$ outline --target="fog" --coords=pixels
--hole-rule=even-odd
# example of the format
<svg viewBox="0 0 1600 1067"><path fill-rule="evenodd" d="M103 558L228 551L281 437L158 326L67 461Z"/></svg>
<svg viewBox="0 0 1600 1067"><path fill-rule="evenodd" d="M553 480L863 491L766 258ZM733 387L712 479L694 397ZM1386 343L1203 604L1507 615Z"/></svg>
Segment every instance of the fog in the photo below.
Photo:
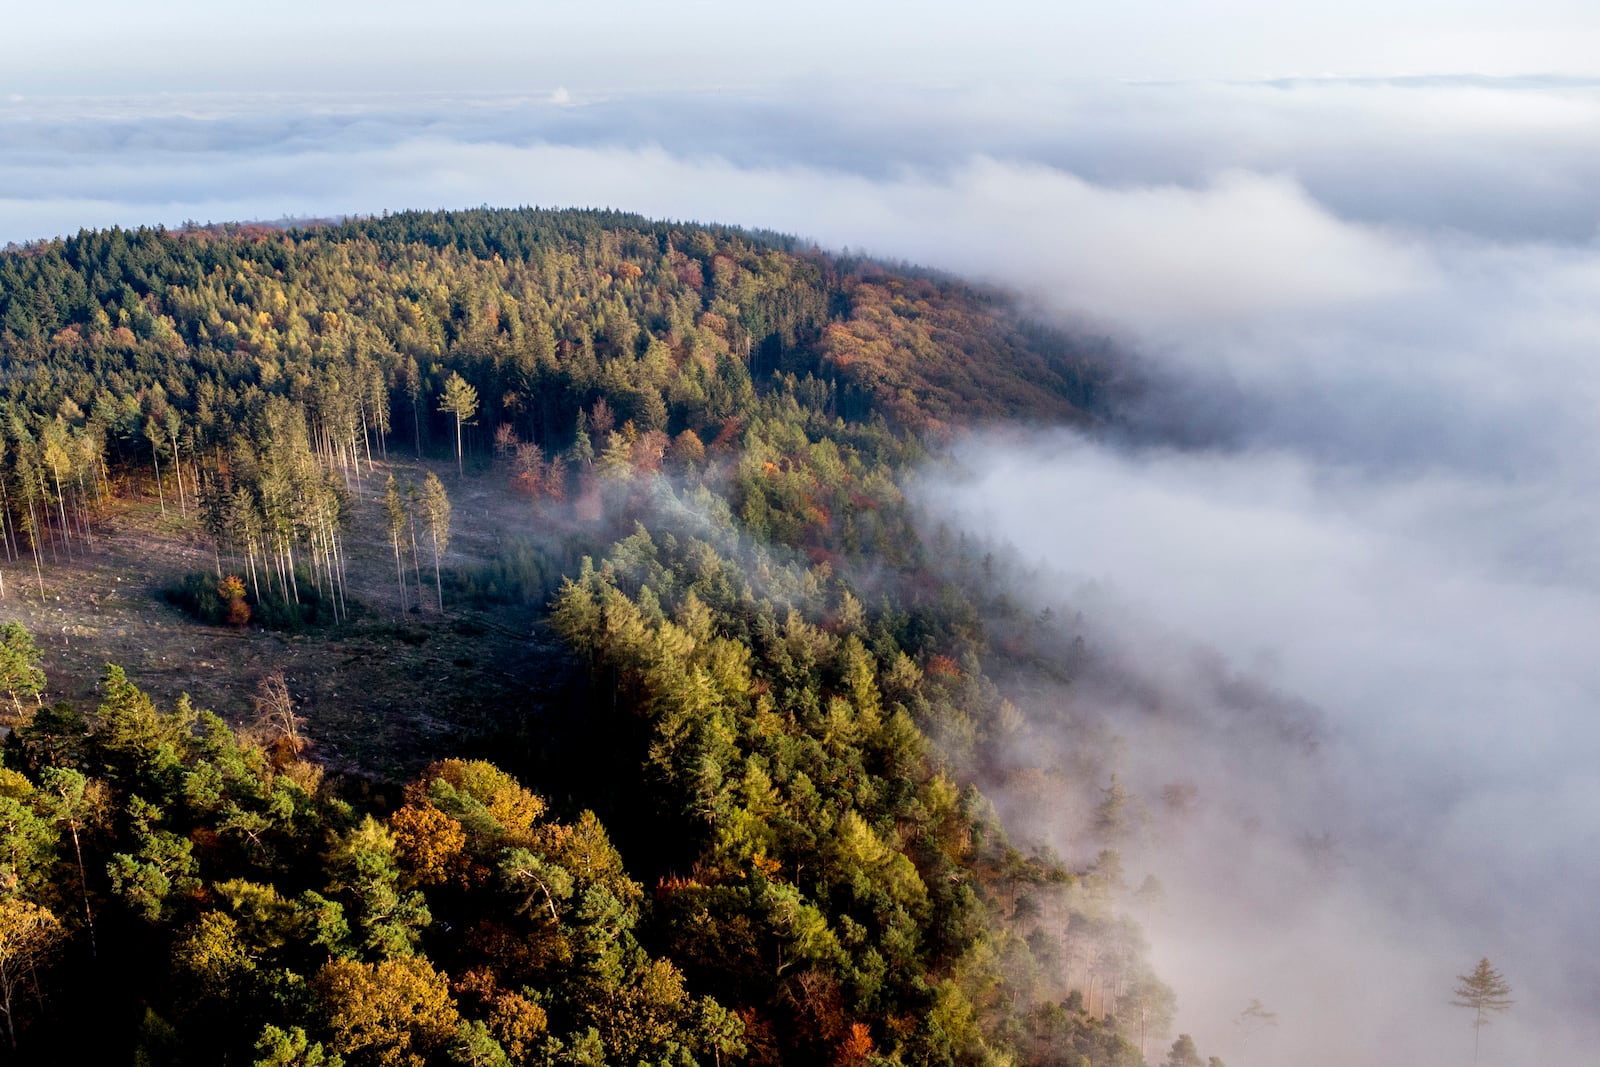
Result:
<svg viewBox="0 0 1600 1067"><path fill-rule="evenodd" d="M601 206L790 231L825 245L913 260L1014 288L1033 314L1118 339L1146 386L1112 429L1091 439L1043 429L969 439L956 448L963 477L925 479L926 515L1010 546L1039 571L1013 595L1079 621L1092 661L1070 686L1031 697L1035 743L1016 762L1052 760L1054 796L993 787L1015 826L1077 861L1093 854L1081 813L1104 780L1070 780L1074 744L1105 753L1151 814L1125 851L1132 881L1154 872L1167 888L1165 906L1142 911L1158 969L1179 992L1178 1027L1233 1064L1460 1063L1469 1053L1469 1013L1448 1005L1455 976L1488 955L1514 985L1517 1005L1484 1032L1482 1063L1591 1062L1599 1037L1599 758L1600 366L1600 85L1577 79L1416 78L1157 83L981 81L914 90L816 79L754 91L627 88L552 79L535 88L514 92L14 96L0 102L0 242L33 240L96 225L324 216L479 203ZM1278 1025L1246 1039L1233 1020L1252 997L1279 1013ZM1163 787L1194 784L1194 805L1163 804Z"/></svg>
<svg viewBox="0 0 1600 1067"><path fill-rule="evenodd" d="M1157 969L1179 992L1179 1026L1232 1063L1456 1063L1465 1045L1465 1014L1447 1004L1454 977L1485 954L1516 980L1519 1004L1485 1036L1486 1062L1583 1062L1594 1035L1596 978L1593 856L1600 837L1593 706L1600 679L1592 644L1600 613L1594 584L1516 565L1507 551L1553 502L1534 490L1431 473L1388 475L1270 450L1187 452L1119 449L1075 438L970 441L960 454L971 480L928 501L937 515L1012 544L1054 576L1018 590L1033 606L1077 613L1095 663L1077 683L1028 707L1041 721L1070 729L1054 749L1031 733L1017 766L1058 765L1092 722L1118 736L1112 766L1151 814L1147 827L1123 848L1131 885L1154 873L1166 888L1165 908L1144 913ZM1100 846L1085 830L1085 804L1106 781L1063 782L1060 798L995 790L1008 817L1081 863ZM1233 1020L1253 996L1280 1013L1279 1027L1242 1049ZM1160 794L1175 782L1196 787L1194 807L1169 811Z"/></svg>
<svg viewBox="0 0 1600 1067"><path fill-rule="evenodd" d="M1600 1030L1600 967L1595 963L1600 731L1593 714L1600 691L1600 487L1593 461L1600 444L1596 250L1586 229L1559 240L1430 222L1345 217L1290 177L1231 171L1199 186L1080 187L1030 197L1031 206L1092 201L1088 219L1045 212L1030 233L1045 236L1016 279L1069 321L1091 320L1129 340L1153 383L1118 432L1090 438L1054 432L977 437L957 450L962 479L929 478L922 498L931 522L953 523L1013 549L1039 569L1011 590L1029 606L1077 617L1092 660L1075 684L1030 699L1037 728L1017 747L1015 768L1069 766L1074 746L1099 745L1149 816L1123 850L1131 885L1154 873L1166 888L1164 907L1142 911L1157 968L1179 991L1178 1027L1233 1064L1458 1063L1470 1052L1469 1013L1448 1004L1455 976L1486 955L1513 981L1518 1004L1483 1033L1483 1063L1589 1062ZM1012 822L1082 863L1095 855L1085 813L1107 781L1059 780L1053 796L1035 778L1000 775L991 786ZM1279 1013L1278 1025L1247 1036L1237 1017L1253 997ZM1171 784L1196 787L1193 806L1162 803ZM1070 229L1081 247L1053 258L1043 248Z"/></svg>

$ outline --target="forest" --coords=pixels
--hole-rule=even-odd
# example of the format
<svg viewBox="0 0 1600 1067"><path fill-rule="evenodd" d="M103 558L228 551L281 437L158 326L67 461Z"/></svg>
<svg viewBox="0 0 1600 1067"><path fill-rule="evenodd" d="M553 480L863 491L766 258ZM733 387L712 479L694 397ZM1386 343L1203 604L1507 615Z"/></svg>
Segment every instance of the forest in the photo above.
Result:
<svg viewBox="0 0 1600 1067"><path fill-rule="evenodd" d="M96 573L112 526L185 546L195 565L150 598L173 616L172 656L196 633L286 634L310 651L356 633L373 642L510 633L513 664L564 680L535 716L496 689L483 731L414 735L395 759L322 755L327 724L300 703L282 669L238 674L228 715L153 694L120 665L99 665L94 700L55 700L53 647L15 620L0 635L7 732L0 775L0 1045L17 1062L304 1065L985 1065L1206 1067L1192 1039L1171 1033L1173 995L1148 965L1115 844L1125 798L1114 779L1103 785L1103 848L1082 863L1012 840L980 786L1020 714L996 668L1026 653L971 548L920 537L904 488L960 429L1002 420L1087 426L1111 420L1129 383L1109 342L1038 326L1000 294L935 273L825 254L785 236L601 211L415 212L297 228L238 225L90 232L0 252L0 619L56 606L74 574ZM418 694L375 687L373 716L403 724ZM492 556L468 557L459 544L496 522ZM475 698L444 682L425 700L452 706Z"/></svg>

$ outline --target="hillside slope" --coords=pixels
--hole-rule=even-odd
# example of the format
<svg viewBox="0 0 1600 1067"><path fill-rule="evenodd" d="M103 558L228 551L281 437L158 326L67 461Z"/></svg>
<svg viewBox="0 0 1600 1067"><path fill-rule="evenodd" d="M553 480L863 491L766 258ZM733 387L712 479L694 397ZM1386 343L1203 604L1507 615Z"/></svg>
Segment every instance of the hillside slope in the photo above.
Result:
<svg viewBox="0 0 1600 1067"><path fill-rule="evenodd" d="M25 1059L137 1055L146 1063L1134 1063L1170 1005L1115 904L1120 876L1114 852L1080 870L1013 848L973 780L1017 715L983 671L989 648L959 547L921 542L900 487L951 429L994 418L1081 422L1101 417L1112 369L1095 349L1023 322L1000 298L949 279L830 258L780 237L595 212L489 211L401 215L291 232L255 228L91 233L0 255L0 497L8 604L51 626L43 666L77 673L78 707L39 708L27 636L8 632L16 691L0 803L7 813L0 929L34 954L5 1003ZM241 642L205 679L233 724L107 671L94 711L82 700L106 574L136 586L141 560L174 591L137 634L161 661ZM85 1033L71 1006L94 996L106 1023Z"/></svg>

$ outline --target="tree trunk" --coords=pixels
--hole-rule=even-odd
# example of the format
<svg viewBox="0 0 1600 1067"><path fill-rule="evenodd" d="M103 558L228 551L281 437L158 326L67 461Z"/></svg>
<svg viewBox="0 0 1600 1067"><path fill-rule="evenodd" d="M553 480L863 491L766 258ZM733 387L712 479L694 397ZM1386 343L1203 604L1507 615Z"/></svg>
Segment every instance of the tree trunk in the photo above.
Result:
<svg viewBox="0 0 1600 1067"><path fill-rule="evenodd" d="M89 937L91 952L91 958L97 958L97 949L94 931L92 913L87 886L85 869L76 819L69 819L69 826L73 841L80 877L80 885L86 917L86 926Z"/></svg>
<svg viewBox="0 0 1600 1067"><path fill-rule="evenodd" d="M69 560L72 558L70 543L69 531L64 504L64 498L58 473L53 472L57 492L58 512L61 520L64 540Z"/></svg>
<svg viewBox="0 0 1600 1067"><path fill-rule="evenodd" d="M173 437L172 441L174 449L174 468L180 504L181 515L186 520L187 516L184 489L182 484L181 457L179 453L177 437Z"/></svg>
<svg viewBox="0 0 1600 1067"><path fill-rule="evenodd" d="M159 466L158 449L156 443L152 440L152 456L154 465L158 491L158 499L160 500L162 517L165 517L164 492L162 488Z"/></svg>
<svg viewBox="0 0 1600 1067"><path fill-rule="evenodd" d="M392 539L397 569L397 583L400 595L400 609L402 618L407 610L407 601L399 541L397 535Z"/></svg>
<svg viewBox="0 0 1600 1067"><path fill-rule="evenodd" d="M436 578L436 585L438 593L438 599L440 614L444 613L442 597L442 581L440 577L439 554L440 556L436 534L433 538Z"/></svg>

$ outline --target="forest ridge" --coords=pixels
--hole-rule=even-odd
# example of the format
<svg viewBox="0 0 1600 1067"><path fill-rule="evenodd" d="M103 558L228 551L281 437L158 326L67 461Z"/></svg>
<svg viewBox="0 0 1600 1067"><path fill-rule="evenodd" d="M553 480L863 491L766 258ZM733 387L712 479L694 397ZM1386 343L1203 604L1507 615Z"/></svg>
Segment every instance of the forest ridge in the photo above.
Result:
<svg viewBox="0 0 1600 1067"><path fill-rule="evenodd" d="M40 650L18 625L3 634L12 727L0 776L0 1012L11 1047L28 1063L110 1056L153 1064L1140 1064L1167 1034L1173 999L1145 964L1138 930L1120 913L1121 867L1111 847L1082 870L1014 847L975 783L986 753L1018 715L990 678L981 570L918 535L902 492L905 477L956 428L991 419L1088 422L1104 417L1114 370L1104 346L1033 325L999 296L945 277L828 256L785 237L606 213L523 210L403 214L286 231L250 226L95 232L0 253L0 500L6 596L45 599L60 568L95 566L97 528L149 499L210 548L211 564L174 595L204 626L298 628L314 644L400 614L443 624L450 602L532 602L576 680L537 731L565 723L589 741L540 760L508 742L490 764L453 737L408 781L327 770L280 674L253 680L255 715L230 723L183 700L163 708L117 667L104 673L98 707L45 704ZM463 485L488 480L525 521L597 540L578 560L538 540L477 567L442 568ZM379 592L351 580L374 543L395 584ZM1102 812L1109 846L1125 799L1111 783ZM76 1023L86 997L101 1005L102 1026ZM1166 1062L1202 1062L1181 1037Z"/></svg>

